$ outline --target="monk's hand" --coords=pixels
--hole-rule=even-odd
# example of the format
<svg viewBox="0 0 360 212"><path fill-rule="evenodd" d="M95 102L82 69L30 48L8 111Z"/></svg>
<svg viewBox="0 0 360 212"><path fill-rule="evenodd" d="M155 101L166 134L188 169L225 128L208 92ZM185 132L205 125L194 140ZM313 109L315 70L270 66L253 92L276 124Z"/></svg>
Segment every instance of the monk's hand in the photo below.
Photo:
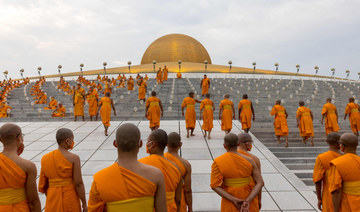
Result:
<svg viewBox="0 0 360 212"><path fill-rule="evenodd" d="M249 207L250 209L250 203L248 201L244 201L242 205L241 204L240 212L250 212Z"/></svg>
<svg viewBox="0 0 360 212"><path fill-rule="evenodd" d="M299 127L299 123L297 123L297 127Z"/></svg>
<svg viewBox="0 0 360 212"><path fill-rule="evenodd" d="M202 118L200 114L199 120L202 120Z"/></svg>
<svg viewBox="0 0 360 212"><path fill-rule="evenodd" d="M344 120L346 120L346 116L345 115Z"/></svg>
<svg viewBox="0 0 360 212"><path fill-rule="evenodd" d="M233 120L235 120L235 115L233 115Z"/></svg>
<svg viewBox="0 0 360 212"><path fill-rule="evenodd" d="M161 117L163 117L163 111L161 114Z"/></svg>
<svg viewBox="0 0 360 212"><path fill-rule="evenodd" d="M82 206L83 209L82 212L87 212L88 210L87 206L88 205L84 204Z"/></svg>
<svg viewBox="0 0 360 212"><path fill-rule="evenodd" d="M114 116L116 116L116 112L114 110Z"/></svg>
<svg viewBox="0 0 360 212"><path fill-rule="evenodd" d="M243 204L245 200L241 199L240 199L233 197L232 203L234 204L237 209L241 210Z"/></svg>
<svg viewBox="0 0 360 212"><path fill-rule="evenodd" d="M184 116L184 112L182 112L182 116Z"/></svg>
<svg viewBox="0 0 360 212"><path fill-rule="evenodd" d="M322 210L322 200L320 199L318 199L318 203L317 206L318 204L318 208L321 212Z"/></svg>
<svg viewBox="0 0 360 212"><path fill-rule="evenodd" d="M323 125L323 120L321 120L321 124Z"/></svg>

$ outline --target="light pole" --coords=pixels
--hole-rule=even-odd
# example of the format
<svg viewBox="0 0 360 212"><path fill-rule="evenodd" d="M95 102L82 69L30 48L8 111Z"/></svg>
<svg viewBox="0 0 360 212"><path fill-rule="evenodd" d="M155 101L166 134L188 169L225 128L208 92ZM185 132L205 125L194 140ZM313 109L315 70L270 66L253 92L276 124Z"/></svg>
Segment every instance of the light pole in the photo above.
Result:
<svg viewBox="0 0 360 212"><path fill-rule="evenodd" d="M232 61L230 60L228 61L229 67L229 74L231 71L232 65Z"/></svg>
<svg viewBox="0 0 360 212"><path fill-rule="evenodd" d="M58 65L58 72L61 77L61 71L62 65Z"/></svg>
<svg viewBox="0 0 360 212"><path fill-rule="evenodd" d="M39 66L37 70L38 70L39 77L41 78L41 72L42 68Z"/></svg>
<svg viewBox="0 0 360 212"><path fill-rule="evenodd" d="M130 67L132 63L131 61L128 61L128 66L129 72L131 75L131 71Z"/></svg>
<svg viewBox="0 0 360 212"><path fill-rule="evenodd" d="M279 65L280 64L276 63L274 64L276 69L276 74L278 71L278 69Z"/></svg>
<svg viewBox="0 0 360 212"><path fill-rule="evenodd" d="M178 60L179 68L179 74L181 71L181 65L182 61L180 60Z"/></svg>
<svg viewBox="0 0 360 212"><path fill-rule="evenodd" d="M156 71L155 70L156 60L153 60L152 64L153 62L153 68L155 74Z"/></svg>
<svg viewBox="0 0 360 212"><path fill-rule="evenodd" d="M208 61L206 60L204 60L205 70L205 74L207 71L207 67Z"/></svg>
<svg viewBox="0 0 360 212"><path fill-rule="evenodd" d="M347 76L346 78L349 79L350 70L346 70Z"/></svg>
<svg viewBox="0 0 360 212"><path fill-rule="evenodd" d="M297 74L298 74L300 69L300 65L298 63L296 66L297 70Z"/></svg>
<svg viewBox="0 0 360 212"><path fill-rule="evenodd" d="M82 62L80 65L80 70L83 77L83 70L84 64Z"/></svg>
<svg viewBox="0 0 360 212"><path fill-rule="evenodd" d="M105 75L107 74L106 71L107 62L103 62L104 71Z"/></svg>
<svg viewBox="0 0 360 212"><path fill-rule="evenodd" d="M256 64L256 62L254 62L252 63L253 67L253 74L255 74Z"/></svg>
<svg viewBox="0 0 360 212"><path fill-rule="evenodd" d="M8 80L7 75L8 75L8 71L7 70L2 73L5 75L6 80Z"/></svg>
<svg viewBox="0 0 360 212"><path fill-rule="evenodd" d="M314 67L315 71L315 75L319 74L318 73L319 67L317 66Z"/></svg>
<svg viewBox="0 0 360 212"><path fill-rule="evenodd" d="M360 79L360 72L358 72L358 77L359 75L358 82Z"/></svg>
<svg viewBox="0 0 360 212"><path fill-rule="evenodd" d="M332 75L332 77L336 78L334 76L335 74L335 68L333 68L331 69Z"/></svg>
<svg viewBox="0 0 360 212"><path fill-rule="evenodd" d="M23 80L24 80L23 73L24 73L24 69L20 69L20 73Z"/></svg>

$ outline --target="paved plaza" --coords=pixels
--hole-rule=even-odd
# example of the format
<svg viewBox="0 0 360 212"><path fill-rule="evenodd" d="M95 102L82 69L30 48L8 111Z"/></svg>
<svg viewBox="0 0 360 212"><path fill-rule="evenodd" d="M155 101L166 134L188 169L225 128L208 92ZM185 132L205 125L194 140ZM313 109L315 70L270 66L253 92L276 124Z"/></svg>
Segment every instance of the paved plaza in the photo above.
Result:
<svg viewBox="0 0 360 212"><path fill-rule="evenodd" d="M147 138L151 131L148 126L148 121L112 121L109 130L109 137L104 136L104 129L101 122L19 122L17 123L22 129L25 136L24 140L25 148L24 152L21 156L36 163L39 174L40 170L40 162L43 155L58 148L55 138L56 130L63 127L72 129L75 136L75 146L72 152L80 156L82 164L82 173L88 200L88 194L90 190L93 175L100 170L109 166L116 161L117 157L116 149L113 146L116 128L124 123L135 123L140 129L142 139L145 143ZM213 159L219 156L225 152L223 145L223 137L225 133L221 131L220 121L214 120L214 127L211 140L204 139L200 123L199 121L195 129L195 136L188 139L186 137L185 121L176 121L161 121L161 128L168 133L173 132L177 132L181 133L183 145L181 149L181 155L191 163L192 167L192 179L193 205L194 211L220 211L221 198L214 192L210 189L210 175ZM262 211L316 211L316 196L312 187L307 186L292 172L266 147L254 137L254 145L252 152L260 158L262 173L265 183L263 190L262 201ZM241 132L241 124L237 121L233 121L233 128L232 132L237 134ZM140 150L139 158L147 156L144 145ZM41 194L40 196L43 208L45 205L45 195Z"/></svg>

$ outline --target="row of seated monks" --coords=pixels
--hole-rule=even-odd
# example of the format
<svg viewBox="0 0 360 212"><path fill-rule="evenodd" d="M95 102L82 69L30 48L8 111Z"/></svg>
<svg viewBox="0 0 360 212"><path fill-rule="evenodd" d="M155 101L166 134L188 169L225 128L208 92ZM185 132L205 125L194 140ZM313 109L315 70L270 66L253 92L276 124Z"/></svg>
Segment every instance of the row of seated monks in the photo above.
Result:
<svg viewBox="0 0 360 212"><path fill-rule="evenodd" d="M46 194L45 211L89 211L93 212L104 211L179 211L183 212L192 211L193 207L191 184L191 163L178 155L182 144L180 134L173 132L168 134L160 129L153 130L143 145L140 130L133 124L123 124L116 131L116 137L112 145L117 149L118 159L114 164L94 174L89 199L85 198L85 190L81 172L81 166L80 157L70 151L75 145L73 132L69 129L63 128L59 129L56 134L57 149L47 154L42 157L39 183L36 187L36 167L34 163L19 157L24 150L24 135L19 127L15 124L7 123L0 128L0 140L4 147L0 157L0 195L0 211L30 211L41 212L41 207L37 191ZM221 198L221 211L258 211L262 208L261 193L264 182L262 178L259 158L250 153L253 141L251 136L245 132L238 135L229 132L224 138L224 146L226 153L214 159L211 169L210 186ZM325 140L329 145L329 151L321 154L317 158L313 174L316 185L319 210L339 212L360 211L360 158L356 153L359 139L354 134L346 133L341 136L335 132L330 132ZM138 151L145 144L148 156L138 160ZM163 152L167 146L167 153Z"/></svg>

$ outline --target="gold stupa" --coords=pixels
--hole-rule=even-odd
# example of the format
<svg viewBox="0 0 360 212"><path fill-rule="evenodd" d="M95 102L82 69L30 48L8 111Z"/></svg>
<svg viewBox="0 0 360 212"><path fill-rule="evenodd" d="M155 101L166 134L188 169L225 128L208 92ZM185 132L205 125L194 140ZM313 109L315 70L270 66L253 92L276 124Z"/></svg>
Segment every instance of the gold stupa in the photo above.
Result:
<svg viewBox="0 0 360 212"><path fill-rule="evenodd" d="M154 41L146 50L141 60L141 64L151 64L154 60L158 63L165 62L176 62L180 60L183 62L204 63L206 59L210 65L211 63L211 59L207 51L202 44L193 38L189 36L182 34L170 34L161 37Z"/></svg>

